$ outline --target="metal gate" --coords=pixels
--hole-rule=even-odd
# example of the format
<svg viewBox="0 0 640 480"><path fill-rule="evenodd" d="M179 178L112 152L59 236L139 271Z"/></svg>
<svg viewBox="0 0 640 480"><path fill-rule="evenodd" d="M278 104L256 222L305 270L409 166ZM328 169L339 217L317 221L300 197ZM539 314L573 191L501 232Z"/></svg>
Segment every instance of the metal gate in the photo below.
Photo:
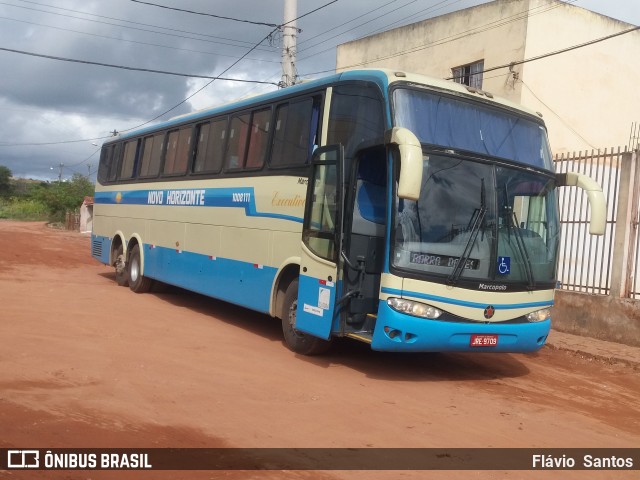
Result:
<svg viewBox="0 0 640 480"><path fill-rule="evenodd" d="M602 186L607 203L606 230L604 236L593 236L588 234L589 216L588 201L584 192L576 187L566 187L558 189L561 230L561 239L559 255L558 275L559 287L566 290L605 295L609 294L611 287L611 271L618 205L618 196L622 161L625 148L619 147L610 149L556 156L555 165L557 173L575 172L582 173L589 176Z"/></svg>

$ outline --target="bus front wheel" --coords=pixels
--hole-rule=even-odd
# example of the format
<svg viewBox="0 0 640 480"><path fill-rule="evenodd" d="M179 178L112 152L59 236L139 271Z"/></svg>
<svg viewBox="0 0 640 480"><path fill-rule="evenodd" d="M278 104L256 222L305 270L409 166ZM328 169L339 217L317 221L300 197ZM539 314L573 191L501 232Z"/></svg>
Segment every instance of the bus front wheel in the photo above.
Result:
<svg viewBox="0 0 640 480"><path fill-rule="evenodd" d="M136 293L146 293L152 288L153 280L141 274L141 262L139 246L135 245L131 250L128 263L128 268L129 286L132 291Z"/></svg>
<svg viewBox="0 0 640 480"><path fill-rule="evenodd" d="M289 285L285 293L283 309L281 317L285 342L290 350L303 355L317 355L325 352L330 348L331 342L303 333L295 329L298 292L298 279L294 279Z"/></svg>

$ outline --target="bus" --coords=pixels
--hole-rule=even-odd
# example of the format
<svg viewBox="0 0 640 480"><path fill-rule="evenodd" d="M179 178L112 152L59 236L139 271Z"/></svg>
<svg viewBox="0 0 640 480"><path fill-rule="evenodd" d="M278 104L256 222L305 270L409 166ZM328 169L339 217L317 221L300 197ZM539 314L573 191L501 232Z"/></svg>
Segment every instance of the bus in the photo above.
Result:
<svg viewBox="0 0 640 480"><path fill-rule="evenodd" d="M588 176L573 173L555 174L543 116L479 89L405 72L386 70L353 70L218 107L192 113L108 139L102 147L96 187L91 251L94 258L115 268L115 281L137 293L147 292L156 284L169 284L245 307L281 319L285 344L296 353L311 355L326 351L334 337L347 337L370 344L371 349L385 351L532 352L541 348L549 334L558 260L559 224L557 189L568 186L585 190L590 206L590 234L603 234L606 207L601 188Z"/></svg>

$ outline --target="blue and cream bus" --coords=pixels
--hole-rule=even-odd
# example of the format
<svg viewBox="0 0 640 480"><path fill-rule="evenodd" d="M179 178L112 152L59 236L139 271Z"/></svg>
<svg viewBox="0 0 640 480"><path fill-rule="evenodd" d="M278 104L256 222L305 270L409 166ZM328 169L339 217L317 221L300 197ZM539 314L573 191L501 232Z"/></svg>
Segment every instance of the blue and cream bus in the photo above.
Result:
<svg viewBox="0 0 640 480"><path fill-rule="evenodd" d="M457 351L530 352L541 348L548 335L556 281L559 229L556 189L573 185L586 191L590 204L592 234L604 232L605 206L601 188L582 174L555 175L544 123L538 114L477 89L403 72L363 70L345 72L232 104L193 113L109 139L102 148L95 199L92 256L115 269L116 281L137 293L148 292L156 281L173 285L281 318L286 345L297 353L314 354L326 350L333 337L348 337L371 344L371 349L393 351Z"/></svg>

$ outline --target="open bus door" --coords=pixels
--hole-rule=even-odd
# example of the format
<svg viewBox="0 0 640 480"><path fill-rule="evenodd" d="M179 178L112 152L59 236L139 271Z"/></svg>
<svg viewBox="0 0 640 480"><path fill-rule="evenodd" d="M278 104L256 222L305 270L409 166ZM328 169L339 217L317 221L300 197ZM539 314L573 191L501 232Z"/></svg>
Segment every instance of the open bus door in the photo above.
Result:
<svg viewBox="0 0 640 480"><path fill-rule="evenodd" d="M338 280L338 271L342 246L343 194L344 149L340 144L316 149L312 162L312 171L308 185L302 240L302 248L295 329L322 339L329 339L336 314L336 300L340 296L339 288L341 284Z"/></svg>

